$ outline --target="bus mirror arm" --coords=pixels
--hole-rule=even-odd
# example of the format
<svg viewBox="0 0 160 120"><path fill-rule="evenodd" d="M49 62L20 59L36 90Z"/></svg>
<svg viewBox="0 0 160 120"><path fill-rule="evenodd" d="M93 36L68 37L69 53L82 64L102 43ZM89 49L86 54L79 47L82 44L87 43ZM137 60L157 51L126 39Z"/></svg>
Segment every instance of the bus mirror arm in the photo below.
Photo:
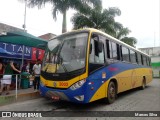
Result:
<svg viewBox="0 0 160 120"><path fill-rule="evenodd" d="M92 52L92 44L90 44L90 47L89 54L93 53Z"/></svg>
<svg viewBox="0 0 160 120"><path fill-rule="evenodd" d="M99 41L98 44L98 52L102 52L103 48L103 43Z"/></svg>
<svg viewBox="0 0 160 120"><path fill-rule="evenodd" d="M103 48L103 44L100 40L98 35L94 34L93 34L92 38L93 37L95 41L95 45L97 42L97 45L98 49L97 47L98 52L97 50L98 53L102 52Z"/></svg>

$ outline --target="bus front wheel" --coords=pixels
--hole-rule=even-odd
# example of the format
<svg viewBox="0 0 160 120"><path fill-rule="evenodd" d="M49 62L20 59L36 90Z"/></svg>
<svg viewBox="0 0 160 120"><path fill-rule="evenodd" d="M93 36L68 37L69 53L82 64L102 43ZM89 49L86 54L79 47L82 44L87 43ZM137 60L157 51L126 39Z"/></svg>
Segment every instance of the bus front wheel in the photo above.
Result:
<svg viewBox="0 0 160 120"><path fill-rule="evenodd" d="M114 82L112 81L110 81L108 86L107 97L107 102L110 104L114 102L116 98L116 86Z"/></svg>

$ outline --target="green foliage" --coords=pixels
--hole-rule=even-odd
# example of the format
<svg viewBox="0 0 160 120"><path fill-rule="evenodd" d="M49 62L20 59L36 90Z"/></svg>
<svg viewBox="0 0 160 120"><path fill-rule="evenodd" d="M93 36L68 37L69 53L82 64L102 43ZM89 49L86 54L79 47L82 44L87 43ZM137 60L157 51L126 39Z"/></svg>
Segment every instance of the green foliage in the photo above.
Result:
<svg viewBox="0 0 160 120"><path fill-rule="evenodd" d="M121 11L117 8L116 7L112 7L108 9L99 9L95 8L85 13L82 13L78 12L75 14L74 15L71 20L74 26L74 29L85 28L93 28L101 30L114 37L134 47L136 46L134 46L137 42L136 38L132 37L127 37L127 35L131 32L128 28L124 28L122 24L118 22L115 21L115 17L121 15Z"/></svg>
<svg viewBox="0 0 160 120"><path fill-rule="evenodd" d="M102 7L101 0L27 0L27 3L29 7L33 7L37 6L39 8L44 7L46 3L52 4L52 11L53 19L57 20L57 16L58 12L62 13L63 15L62 32L66 32L67 31L66 26L67 26L66 23L66 14L67 10L71 8L81 12L82 13L86 13L87 11L91 11L89 10L93 8L100 9ZM24 1L26 0L22 0L20 1Z"/></svg>
<svg viewBox="0 0 160 120"><path fill-rule="evenodd" d="M132 37L125 37L121 39L121 41L133 47L135 47L135 45L137 42L136 38Z"/></svg>
<svg viewBox="0 0 160 120"><path fill-rule="evenodd" d="M137 42L136 38L132 37L127 37L127 35L131 32L128 28L124 28L122 24L118 22L115 21L115 17L121 15L121 10L115 7L111 7L107 9L102 9L102 4L101 0L27 0L27 4L29 7L33 7L37 6L39 8L44 7L46 3L52 4L52 11L53 19L56 20L58 12L61 12L59 13L63 14L62 33L67 31L66 17L66 13L70 8L78 11L72 18L71 20L74 26L74 29L85 28L87 28L86 27L99 29L122 41L134 47L134 46ZM21 1L26 1L24 0L18 0Z"/></svg>
<svg viewBox="0 0 160 120"><path fill-rule="evenodd" d="M94 28L99 29L103 31L108 33L109 34L114 33L115 29L120 28L123 26L120 23L116 22L115 21L115 16L119 16L121 13L119 9L118 8L114 8L104 9L105 10L95 8L91 10L90 10L88 15L88 13L82 14L84 13L79 13L79 12L74 15L71 20L74 26L74 29L90 27L90 28Z"/></svg>

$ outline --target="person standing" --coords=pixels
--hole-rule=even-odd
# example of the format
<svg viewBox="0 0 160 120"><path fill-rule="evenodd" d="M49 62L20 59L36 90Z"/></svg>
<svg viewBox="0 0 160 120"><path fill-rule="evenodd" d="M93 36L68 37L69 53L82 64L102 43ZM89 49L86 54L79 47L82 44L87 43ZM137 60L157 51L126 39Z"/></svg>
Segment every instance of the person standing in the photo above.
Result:
<svg viewBox="0 0 160 120"><path fill-rule="evenodd" d="M29 62L26 61L23 66L22 68L22 72L28 72L29 73L30 72L29 67Z"/></svg>
<svg viewBox="0 0 160 120"><path fill-rule="evenodd" d="M3 63L1 58L0 61L0 84L1 86L1 81L3 77L4 72L4 68Z"/></svg>
<svg viewBox="0 0 160 120"><path fill-rule="evenodd" d="M10 88L12 90L14 90L16 87L16 74L17 76L17 80L20 78L19 72L14 70L13 72L14 76L13 74L11 83ZM15 63L13 63L14 66L17 70L20 69L19 64ZM17 82L18 82L19 81L17 81Z"/></svg>
<svg viewBox="0 0 160 120"><path fill-rule="evenodd" d="M0 96L2 93L2 91L5 86L7 87L6 94L7 96L9 93L10 87L13 73L13 71L18 71L16 72L21 73L21 71L15 68L14 63L13 65L13 61L11 61L6 65L3 77L1 82L3 83L1 83Z"/></svg>
<svg viewBox="0 0 160 120"><path fill-rule="evenodd" d="M27 62L26 71L26 72L30 73L30 69L29 62Z"/></svg>
<svg viewBox="0 0 160 120"><path fill-rule="evenodd" d="M35 91L39 90L40 78L41 66L40 62L42 62L38 59L36 62L36 63L33 67L33 71L35 78L35 80L33 82L34 87L34 91Z"/></svg>

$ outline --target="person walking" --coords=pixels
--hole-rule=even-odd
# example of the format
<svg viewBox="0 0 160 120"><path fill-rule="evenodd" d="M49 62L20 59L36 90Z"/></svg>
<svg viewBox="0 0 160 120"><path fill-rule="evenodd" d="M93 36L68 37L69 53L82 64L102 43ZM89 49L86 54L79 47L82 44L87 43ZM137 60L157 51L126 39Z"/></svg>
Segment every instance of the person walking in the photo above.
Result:
<svg viewBox="0 0 160 120"><path fill-rule="evenodd" d="M38 59L36 62L36 63L33 67L33 74L34 72L35 80L33 82L34 87L34 91L38 91L39 90L40 78L41 66L40 62L42 62Z"/></svg>
<svg viewBox="0 0 160 120"><path fill-rule="evenodd" d="M15 68L14 63L13 65L13 61L11 61L6 65L3 77L1 83L2 81L1 85L0 94L1 96L4 87L6 86L7 87L6 94L7 96L9 93L10 88L12 77L13 71L18 71L16 72L21 73L21 71Z"/></svg>

